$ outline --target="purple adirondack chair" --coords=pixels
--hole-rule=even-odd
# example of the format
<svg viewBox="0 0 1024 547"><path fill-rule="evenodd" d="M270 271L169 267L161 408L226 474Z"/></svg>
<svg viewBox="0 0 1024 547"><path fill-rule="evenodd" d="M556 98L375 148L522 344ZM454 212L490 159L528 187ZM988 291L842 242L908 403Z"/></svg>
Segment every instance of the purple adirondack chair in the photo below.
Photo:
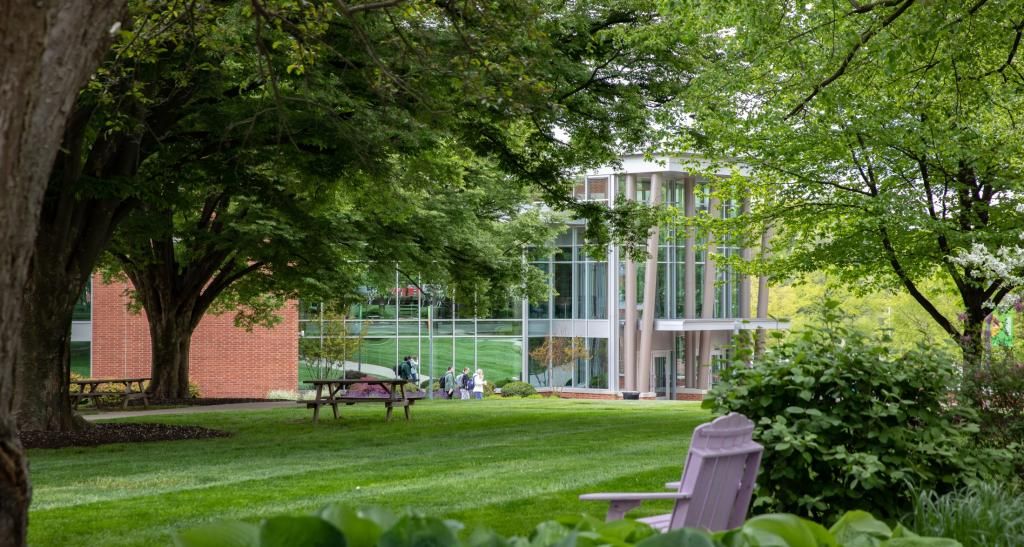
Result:
<svg viewBox="0 0 1024 547"><path fill-rule="evenodd" d="M580 495L581 500L610 502L606 521L620 520L626 512L647 500L671 499L676 501L672 513L639 519L662 532L684 527L701 528L714 532L738 527L744 522L764 447L752 440L753 422L742 414L732 413L697 427L694 431L681 480L677 482L666 483L666 487L677 491L654 493L600 493Z"/></svg>

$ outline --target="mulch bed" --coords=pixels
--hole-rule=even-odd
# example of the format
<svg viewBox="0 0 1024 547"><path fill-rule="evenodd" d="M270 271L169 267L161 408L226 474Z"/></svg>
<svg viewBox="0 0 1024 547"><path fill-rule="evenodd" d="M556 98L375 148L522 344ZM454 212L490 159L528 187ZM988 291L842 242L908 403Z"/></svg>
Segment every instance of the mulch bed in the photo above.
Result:
<svg viewBox="0 0 1024 547"><path fill-rule="evenodd" d="M65 432L23 431L19 433L21 441L26 448L57 448L91 446L115 443L147 442L225 437L232 435L227 432L195 426L184 426L149 423L103 423L93 425L81 431Z"/></svg>

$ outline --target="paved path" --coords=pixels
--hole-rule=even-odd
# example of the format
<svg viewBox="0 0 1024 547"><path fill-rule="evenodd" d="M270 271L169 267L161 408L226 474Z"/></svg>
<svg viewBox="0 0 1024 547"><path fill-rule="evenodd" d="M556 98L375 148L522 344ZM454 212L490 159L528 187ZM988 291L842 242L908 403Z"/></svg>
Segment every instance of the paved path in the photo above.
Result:
<svg viewBox="0 0 1024 547"><path fill-rule="evenodd" d="M148 410L104 412L93 414L84 415L85 419L89 421L135 417L183 414L190 414L212 412L239 411L262 410L281 408L299 408L298 404L293 401L272 401L270 402L256 402L184 407Z"/></svg>

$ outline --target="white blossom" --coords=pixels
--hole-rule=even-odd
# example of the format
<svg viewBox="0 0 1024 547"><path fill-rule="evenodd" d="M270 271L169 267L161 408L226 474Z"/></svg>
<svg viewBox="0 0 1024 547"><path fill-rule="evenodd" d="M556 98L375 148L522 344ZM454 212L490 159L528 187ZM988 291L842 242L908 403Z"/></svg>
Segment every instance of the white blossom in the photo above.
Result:
<svg viewBox="0 0 1024 547"><path fill-rule="evenodd" d="M1001 280L1005 283L1012 286L1024 286L1024 248L1016 246L999 247L994 253L982 244L975 243L969 250L959 250L955 256L949 257L952 262L962 267L978 270L986 278L990 280Z"/></svg>

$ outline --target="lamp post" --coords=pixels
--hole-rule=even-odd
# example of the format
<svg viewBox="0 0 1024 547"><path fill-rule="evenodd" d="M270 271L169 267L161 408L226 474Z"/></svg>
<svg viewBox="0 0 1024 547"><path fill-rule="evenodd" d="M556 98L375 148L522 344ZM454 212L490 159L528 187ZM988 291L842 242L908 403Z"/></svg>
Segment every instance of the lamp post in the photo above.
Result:
<svg viewBox="0 0 1024 547"><path fill-rule="evenodd" d="M433 296L431 292L426 292L428 307L428 319L427 323L428 331L428 349L430 357L430 381L428 385L428 399L434 399L434 392L433 385L435 376L434 371L435 364L434 361L434 345L433 341L434 333L432 322L433 316Z"/></svg>

